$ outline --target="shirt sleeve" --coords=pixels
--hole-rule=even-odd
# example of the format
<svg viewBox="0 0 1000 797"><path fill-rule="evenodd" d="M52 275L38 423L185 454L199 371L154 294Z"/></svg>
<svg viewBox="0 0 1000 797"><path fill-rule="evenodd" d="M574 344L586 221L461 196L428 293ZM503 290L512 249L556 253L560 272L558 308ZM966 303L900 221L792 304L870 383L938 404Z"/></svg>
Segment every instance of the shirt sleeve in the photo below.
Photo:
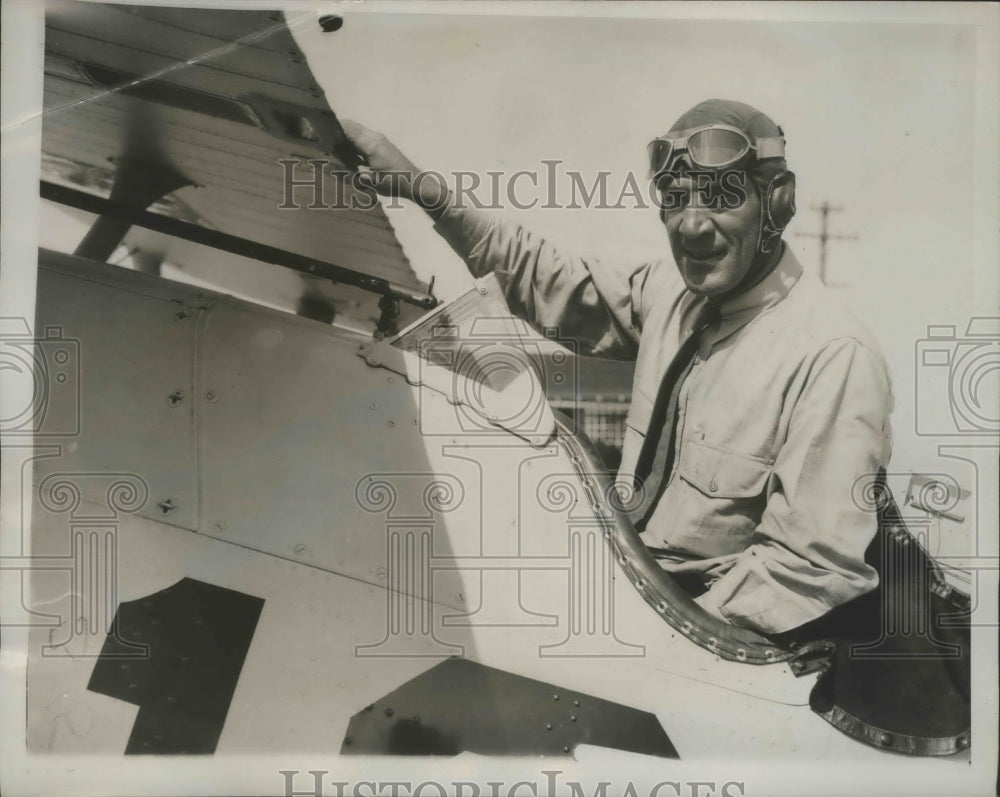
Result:
<svg viewBox="0 0 1000 797"><path fill-rule="evenodd" d="M592 259L564 255L542 238L511 222L474 210L448 208L436 222L435 228L465 262L473 275L479 278L493 271L504 279L507 302L512 312L524 318L540 331L555 329L559 338L574 341L582 354L627 360L635 358L643 319L648 309L644 306L652 277L664 270L660 264L646 263L632 268L618 269Z"/></svg>
<svg viewBox="0 0 1000 797"><path fill-rule="evenodd" d="M882 358L855 339L841 339L828 344L809 362L803 364L804 376L789 401L794 401L787 437L774 463L766 508L749 547L737 557L732 567L695 600L707 611L731 623L767 633L782 633L823 615L831 609L877 587L877 572L865 562L865 552L877 529L877 515L863 499L865 480L871 480L888 462L892 442L889 424L891 392L887 370Z"/></svg>

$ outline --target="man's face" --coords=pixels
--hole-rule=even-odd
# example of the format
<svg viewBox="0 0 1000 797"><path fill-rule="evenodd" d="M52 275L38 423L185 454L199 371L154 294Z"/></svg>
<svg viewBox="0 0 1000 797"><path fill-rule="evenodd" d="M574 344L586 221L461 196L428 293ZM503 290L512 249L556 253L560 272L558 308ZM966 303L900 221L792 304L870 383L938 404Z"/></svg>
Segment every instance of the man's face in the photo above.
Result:
<svg viewBox="0 0 1000 797"><path fill-rule="evenodd" d="M755 184L745 172L733 170L714 173L691 171L681 162L673 172L676 176L659 182L660 196L663 207L662 215L676 264L689 290L697 294L717 297L727 293L739 285L750 270L756 252L760 219L760 201Z"/></svg>

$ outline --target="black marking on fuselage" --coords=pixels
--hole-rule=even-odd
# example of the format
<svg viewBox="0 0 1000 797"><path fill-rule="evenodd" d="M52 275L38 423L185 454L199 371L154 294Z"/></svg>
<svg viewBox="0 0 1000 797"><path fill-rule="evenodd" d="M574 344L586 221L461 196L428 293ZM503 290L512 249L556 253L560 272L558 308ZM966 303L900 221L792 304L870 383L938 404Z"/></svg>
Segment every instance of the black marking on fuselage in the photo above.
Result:
<svg viewBox="0 0 1000 797"><path fill-rule="evenodd" d="M107 637L87 688L140 706L124 753L129 754L214 754L265 599L189 578L185 578L160 592L118 606L112 632ZM134 650L121 640L148 645L146 657L135 657Z"/></svg>

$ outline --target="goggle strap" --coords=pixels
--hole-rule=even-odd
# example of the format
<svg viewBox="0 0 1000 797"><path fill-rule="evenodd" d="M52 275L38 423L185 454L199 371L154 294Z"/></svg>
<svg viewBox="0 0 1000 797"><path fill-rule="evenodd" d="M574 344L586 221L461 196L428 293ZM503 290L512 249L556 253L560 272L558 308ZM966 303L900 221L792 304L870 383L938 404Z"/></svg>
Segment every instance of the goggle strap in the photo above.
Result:
<svg viewBox="0 0 1000 797"><path fill-rule="evenodd" d="M755 143L757 154L757 159L782 158L785 156L785 145L784 138L780 136L778 137L770 137L758 138Z"/></svg>

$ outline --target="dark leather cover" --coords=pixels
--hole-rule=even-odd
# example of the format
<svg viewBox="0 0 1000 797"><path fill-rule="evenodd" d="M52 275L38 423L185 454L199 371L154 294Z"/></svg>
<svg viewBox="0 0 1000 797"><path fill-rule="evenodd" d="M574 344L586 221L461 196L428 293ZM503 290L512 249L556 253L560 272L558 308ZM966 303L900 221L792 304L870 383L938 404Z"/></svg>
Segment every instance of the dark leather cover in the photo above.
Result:
<svg viewBox="0 0 1000 797"><path fill-rule="evenodd" d="M783 640L799 652L792 662L793 671L823 670L810 696L811 709L843 732L872 746L914 755L948 755L967 749L971 739L969 597L946 583L932 559L907 528L882 474L876 483L873 509L879 516L879 529L865 556L880 576L878 589L787 635ZM820 655L818 668L809 658Z"/></svg>

